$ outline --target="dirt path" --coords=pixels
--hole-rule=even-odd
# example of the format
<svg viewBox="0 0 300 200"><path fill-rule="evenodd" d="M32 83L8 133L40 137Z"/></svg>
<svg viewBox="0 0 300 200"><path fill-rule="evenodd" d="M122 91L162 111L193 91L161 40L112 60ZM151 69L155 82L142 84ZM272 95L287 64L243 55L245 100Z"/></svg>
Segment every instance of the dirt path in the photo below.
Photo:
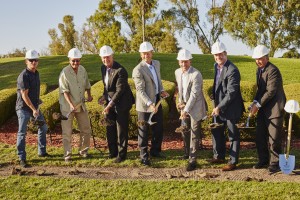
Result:
<svg viewBox="0 0 300 200"><path fill-rule="evenodd" d="M281 172L274 174L269 174L266 169L239 169L228 172L224 172L219 169L200 169L190 172L186 172L184 168L153 168L149 167L133 168L124 167L120 168L107 167L95 168L54 167L48 167L34 166L24 169L11 165L0 166L0 176L5 177L12 175L29 176L44 176L60 178L83 178L92 179L113 180L117 179L132 180L167 180L171 179L180 180L202 180L225 181L256 181L261 182L265 181L272 182L295 182L300 183L300 172L299 170L289 175L283 174Z"/></svg>

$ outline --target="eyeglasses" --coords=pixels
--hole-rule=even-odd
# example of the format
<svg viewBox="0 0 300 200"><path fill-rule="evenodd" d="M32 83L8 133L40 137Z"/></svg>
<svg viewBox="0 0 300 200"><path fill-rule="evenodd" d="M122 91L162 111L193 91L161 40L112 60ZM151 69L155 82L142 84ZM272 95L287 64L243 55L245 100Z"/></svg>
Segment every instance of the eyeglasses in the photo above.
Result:
<svg viewBox="0 0 300 200"><path fill-rule="evenodd" d="M72 63L76 63L75 62L79 63L81 61L79 60L71 60Z"/></svg>
<svg viewBox="0 0 300 200"><path fill-rule="evenodd" d="M33 63L34 62L38 62L40 60L36 59L28 59L29 62Z"/></svg>

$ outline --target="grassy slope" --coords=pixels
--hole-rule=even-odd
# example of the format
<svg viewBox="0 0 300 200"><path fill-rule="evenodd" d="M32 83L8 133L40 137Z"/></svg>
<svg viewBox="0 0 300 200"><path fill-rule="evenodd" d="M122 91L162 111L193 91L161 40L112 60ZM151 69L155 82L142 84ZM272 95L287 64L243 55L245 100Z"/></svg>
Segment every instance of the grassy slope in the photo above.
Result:
<svg viewBox="0 0 300 200"><path fill-rule="evenodd" d="M40 57L39 69L42 82L46 82L50 85L58 85L58 76L63 67L68 64L68 58L65 56L49 56L49 57ZM16 81L18 74L26 67L22 58L11 58L9 59L0 59L0 89L16 86ZM271 62L272 62L279 67L283 75L284 80L284 84L287 84L299 82L300 78L300 59L287 59L271 58ZM256 66L254 60L247 56L229 56L229 59L233 61L238 67L242 76L242 80L247 81L255 81ZM175 81L174 72L178 65L176 58L176 54L154 54L154 59L161 61L161 69L162 79L173 81ZM213 79L213 66L214 60L212 55L193 55L192 65L200 70L205 80L206 79ZM81 63L87 70L91 81L101 80L100 73L100 69L101 61L99 55L85 55L82 59ZM126 67L130 78L133 68L137 65L139 58L139 54L119 54L115 55L115 60L119 62Z"/></svg>

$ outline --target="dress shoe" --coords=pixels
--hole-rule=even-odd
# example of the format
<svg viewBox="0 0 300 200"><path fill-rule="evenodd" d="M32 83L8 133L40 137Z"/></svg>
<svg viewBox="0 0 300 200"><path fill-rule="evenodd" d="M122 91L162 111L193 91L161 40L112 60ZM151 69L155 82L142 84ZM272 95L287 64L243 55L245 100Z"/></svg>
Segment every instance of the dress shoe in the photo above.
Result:
<svg viewBox="0 0 300 200"><path fill-rule="evenodd" d="M28 166L26 162L26 160L20 160L20 166L24 168L27 168Z"/></svg>
<svg viewBox="0 0 300 200"><path fill-rule="evenodd" d="M269 167L268 166L268 164L266 163L261 163L260 162L256 163L253 167L253 169L261 169Z"/></svg>
<svg viewBox="0 0 300 200"><path fill-rule="evenodd" d="M43 153L45 154L39 154L38 157L51 157L51 155L47 153Z"/></svg>
<svg viewBox="0 0 300 200"><path fill-rule="evenodd" d="M114 160L114 163L120 163L124 161L125 159L126 158L118 157Z"/></svg>
<svg viewBox="0 0 300 200"><path fill-rule="evenodd" d="M237 168L235 164L228 164L222 168L222 171L231 171Z"/></svg>
<svg viewBox="0 0 300 200"><path fill-rule="evenodd" d="M280 171L280 169L278 165L270 165L268 168L269 172L271 173L275 173Z"/></svg>
<svg viewBox="0 0 300 200"><path fill-rule="evenodd" d="M143 158L145 159L141 159L141 164L145 166L150 166L150 160L147 158Z"/></svg>
<svg viewBox="0 0 300 200"><path fill-rule="evenodd" d="M225 162L225 160L223 159L214 158L206 161L210 162L212 164L221 164Z"/></svg>
<svg viewBox="0 0 300 200"><path fill-rule="evenodd" d="M196 169L196 162L189 162L186 168L186 171L192 171Z"/></svg>

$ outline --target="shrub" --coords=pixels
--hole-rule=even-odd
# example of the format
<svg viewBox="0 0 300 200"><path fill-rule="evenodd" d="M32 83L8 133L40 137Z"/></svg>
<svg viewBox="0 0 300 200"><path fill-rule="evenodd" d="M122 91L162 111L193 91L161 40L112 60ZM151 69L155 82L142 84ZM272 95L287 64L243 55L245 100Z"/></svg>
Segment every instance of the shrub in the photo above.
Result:
<svg viewBox="0 0 300 200"><path fill-rule="evenodd" d="M1 125L12 116L15 112L15 107L17 96L16 92L16 88L13 88L9 89L4 89L0 91L0 108L1 112L0 119L0 125Z"/></svg>

